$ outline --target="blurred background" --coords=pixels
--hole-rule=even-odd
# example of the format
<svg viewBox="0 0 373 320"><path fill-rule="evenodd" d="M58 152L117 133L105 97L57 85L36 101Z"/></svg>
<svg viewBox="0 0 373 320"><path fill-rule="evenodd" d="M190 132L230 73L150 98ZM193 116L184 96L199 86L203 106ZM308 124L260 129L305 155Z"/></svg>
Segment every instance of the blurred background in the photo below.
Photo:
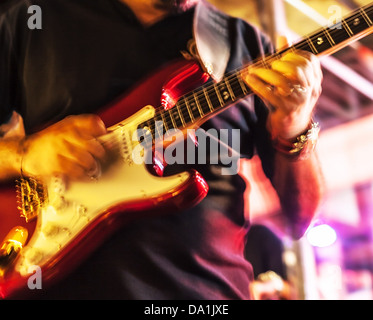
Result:
<svg viewBox="0 0 373 320"><path fill-rule="evenodd" d="M323 92L316 109L315 117L322 127L322 132L317 148L325 178L326 188L326 196L315 220L305 236L299 241L293 242L278 230L276 223L280 210L277 199L270 185L259 168L258 158L241 163L241 174L250 181L254 180L247 195L250 205L250 219L255 224L266 226L275 234L282 243L281 259L286 272L284 276L291 288L292 293L290 298L301 299L373 299L373 124L373 36L368 36L331 55L321 59L324 75ZM225 0L210 0L218 7L234 16L238 16L254 24L268 34L276 44L277 35L284 35L294 43L302 37L328 24L335 15L345 15L360 7L372 2L368 0ZM259 242L255 244L260 246L263 242Z"/></svg>

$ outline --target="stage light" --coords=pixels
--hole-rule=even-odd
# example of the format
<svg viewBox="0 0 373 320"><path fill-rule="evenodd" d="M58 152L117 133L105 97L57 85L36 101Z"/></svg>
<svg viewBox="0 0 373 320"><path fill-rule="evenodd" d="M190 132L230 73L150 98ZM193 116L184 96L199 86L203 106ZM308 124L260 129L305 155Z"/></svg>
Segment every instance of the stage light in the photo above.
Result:
<svg viewBox="0 0 373 320"><path fill-rule="evenodd" d="M307 239L312 246L321 247L326 247L331 245L335 242L337 238L337 234L333 228L326 224L321 224L315 226L308 230L306 235Z"/></svg>

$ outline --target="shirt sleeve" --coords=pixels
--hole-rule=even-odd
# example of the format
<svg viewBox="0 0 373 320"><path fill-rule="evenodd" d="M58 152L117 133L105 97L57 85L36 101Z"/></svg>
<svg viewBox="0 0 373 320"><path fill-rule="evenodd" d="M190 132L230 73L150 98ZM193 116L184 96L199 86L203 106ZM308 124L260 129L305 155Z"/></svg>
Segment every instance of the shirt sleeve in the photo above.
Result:
<svg viewBox="0 0 373 320"><path fill-rule="evenodd" d="M7 19L7 15L4 13L0 15L0 124L8 122L11 117L13 112L18 104L17 97L20 98L17 94L18 84L18 75L16 57L13 46L13 36Z"/></svg>

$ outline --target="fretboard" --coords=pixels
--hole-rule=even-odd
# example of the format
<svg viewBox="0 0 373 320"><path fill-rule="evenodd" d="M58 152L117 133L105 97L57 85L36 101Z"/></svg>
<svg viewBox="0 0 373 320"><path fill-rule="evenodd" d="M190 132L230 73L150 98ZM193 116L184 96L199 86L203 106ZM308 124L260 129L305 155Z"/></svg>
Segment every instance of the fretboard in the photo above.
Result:
<svg viewBox="0 0 373 320"><path fill-rule="evenodd" d="M254 66L268 67L273 60L280 59L284 52L300 50L307 51L317 55L327 54L343 47L355 40L366 33L373 32L373 2L372 4L362 7L355 11L347 17L335 23L334 25L322 28L291 47L268 56L223 77L221 81L217 83L210 83L199 88L181 97L173 108L167 110L161 109L157 110L154 118L143 123L138 127L142 128L146 127L150 129L153 137L162 136L167 131L171 129L183 129L192 127L200 123L231 105L235 102L252 93L251 89L246 85L242 78L242 73ZM162 126L155 126L156 121Z"/></svg>
<svg viewBox="0 0 373 320"><path fill-rule="evenodd" d="M356 10L347 17L338 21L331 26L324 27L293 46L296 49L308 51L316 55L320 55L328 52L344 43L348 44L352 40L366 31L373 26L373 3Z"/></svg>

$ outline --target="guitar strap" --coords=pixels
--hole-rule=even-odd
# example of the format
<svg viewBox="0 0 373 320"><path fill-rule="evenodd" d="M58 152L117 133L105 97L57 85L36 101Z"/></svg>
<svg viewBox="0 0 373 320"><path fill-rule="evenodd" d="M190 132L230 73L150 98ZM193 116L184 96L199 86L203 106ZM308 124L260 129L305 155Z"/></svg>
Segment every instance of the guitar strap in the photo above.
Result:
<svg viewBox="0 0 373 320"><path fill-rule="evenodd" d="M210 74L215 81L221 81L224 75L230 55L229 27L228 29L229 16L220 11L214 6L205 0L200 0L197 4L194 19L194 35L199 58L206 71Z"/></svg>

